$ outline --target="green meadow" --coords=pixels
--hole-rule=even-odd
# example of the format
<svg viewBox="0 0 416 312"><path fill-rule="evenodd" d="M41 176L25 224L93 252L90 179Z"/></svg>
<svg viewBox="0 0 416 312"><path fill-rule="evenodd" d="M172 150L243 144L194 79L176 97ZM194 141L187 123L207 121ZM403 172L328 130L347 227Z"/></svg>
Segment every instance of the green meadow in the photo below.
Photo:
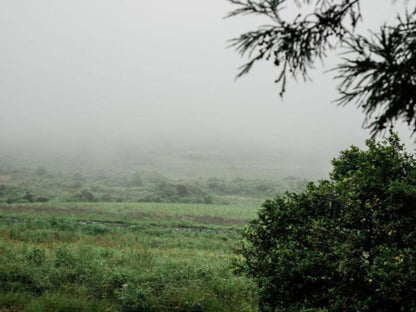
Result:
<svg viewBox="0 0 416 312"><path fill-rule="evenodd" d="M60 171L51 164L45 167L30 163L26 166L10 163L2 163L0 159L0 312L32 311L257 311L257 285L247 278L234 275L231 269L235 249L241 242L241 232L250 220L254 219L258 208L264 200L288 190L298 190L304 188L305 180L290 176L271 179L238 171L239 175L207 176L201 177L197 174L206 162L188 163L187 167L195 173L195 177L181 177L151 168L97 172L93 170L80 171L74 170Z"/></svg>
<svg viewBox="0 0 416 312"><path fill-rule="evenodd" d="M2 204L0 208L0 311L255 311L257 302L256 286L249 280L232 274L230 264L234 255L233 251L239 242L241 229L256 215L256 205L173 204L163 203L69 203L51 201L46 203Z"/></svg>

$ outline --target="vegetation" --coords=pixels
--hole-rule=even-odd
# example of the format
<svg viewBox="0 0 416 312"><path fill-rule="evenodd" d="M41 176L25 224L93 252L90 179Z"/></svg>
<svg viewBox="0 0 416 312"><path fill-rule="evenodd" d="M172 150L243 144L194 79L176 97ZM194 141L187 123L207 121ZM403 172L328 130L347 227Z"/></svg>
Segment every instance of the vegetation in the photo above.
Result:
<svg viewBox="0 0 416 312"><path fill-rule="evenodd" d="M306 182L296 177L270 179L246 174L241 177L231 175L179 178L149 167L132 170L66 170L53 165L40 165L35 161L24 164L10 161L0 164L0 311L240 311L256 311L257 289L254 283L245 277L236 277L230 270L231 260L242 229L255 215L255 207L267 196L274 196L286 189L303 190ZM218 172L210 170L211 175Z"/></svg>
<svg viewBox="0 0 416 312"><path fill-rule="evenodd" d="M266 311L416 311L416 233L414 225L416 221L416 158L405 152L397 137L393 135L382 143L376 143L372 140L367 141L368 149L364 151L354 147L342 152L338 158L332 161L333 167L329 180L323 180L316 184L310 183L305 191L299 194L290 193L265 202L256 220L252 221L243 234L244 240L235 263L235 269L254 278L260 289L260 310Z"/></svg>
<svg viewBox="0 0 416 312"><path fill-rule="evenodd" d="M285 91L287 76L307 78L316 61L326 59L329 50L340 50L348 54L334 70L338 73L336 77L340 80L339 88L340 96L338 103L342 104L355 103L362 109L369 121L368 126L374 135L395 124L398 119L404 119L415 133L416 131L416 120L415 115L416 93L416 7L410 2L406 2L407 10L405 16L398 16L394 25L384 25L376 32L364 35L357 32L357 27L362 20L359 0L300 0L295 2L299 7L298 14L290 21L290 15L284 10L287 5L296 5L286 0L228 0L237 7L228 16L245 15L251 14L265 16L272 21L272 25L263 26L256 30L245 33L233 40L232 44L240 54L249 54L251 60L242 67L239 76L246 74L258 60L272 59L279 72L276 82L281 84L281 96ZM378 114L373 120L371 114Z"/></svg>
<svg viewBox="0 0 416 312"><path fill-rule="evenodd" d="M282 194L284 190L301 191L306 185L306 181L298 178L268 180L264 179L251 179L235 178L229 179L214 177L195 179L177 179L169 178L154 170L137 171L126 174L108 175L50 173L43 167L32 169L3 169L0 173L0 203L25 203L54 201L67 202L149 202L172 203L217 203L228 204L246 202L246 201L259 203L266 197Z"/></svg>
<svg viewBox="0 0 416 312"><path fill-rule="evenodd" d="M0 206L0 311L196 311L256 311L256 286L246 278L233 276L229 269L232 250L238 241L242 225L252 218L255 211L252 207L215 205L128 203L51 203L7 205Z"/></svg>
<svg viewBox="0 0 416 312"><path fill-rule="evenodd" d="M416 271L415 252L416 234L414 228L416 217L416 159L405 153L396 135L392 135L385 143L367 142L368 150L362 151L355 147L341 153L340 157L332 161L333 167L330 179L310 184L303 193L288 193L266 202L244 233L239 258L235 260L235 270L249 275L256 281L260 291L259 308L265 311L416 311ZM365 112L367 126L374 136L402 119L416 132L415 106L416 102L416 8L412 7L402 16L398 15L394 25L382 25L379 31L365 35L357 32L357 26L362 19L359 0L320 1L298 0L299 12L291 21L283 12L288 0L229 0L237 7L228 16L253 14L269 17L274 23L246 33L235 39L232 44L241 55L250 55L250 61L242 67L239 76L246 74L258 60L272 59L280 72L276 81L281 84L281 96L285 92L287 76L297 79L299 75L306 79L317 60L323 60L329 51L339 49L348 54L334 70L340 82L338 89L340 93L338 104L354 103Z"/></svg>
<svg viewBox="0 0 416 312"><path fill-rule="evenodd" d="M365 152L353 146L334 160L330 179L308 184L296 177L268 179L225 175L223 171L236 172L239 161L247 165L250 158L232 162L217 153L186 152L186 160L173 157L159 168L151 155L126 157L122 163L128 163L122 172L97 174L103 165L97 164L89 172L57 172L53 165L12 169L6 165L8 157L2 157L0 167L0 311L257 311L416 311L416 233L414 227L416 216L416 158L405 152L397 137L393 135L381 144L369 139ZM258 14L271 18L274 24L242 35L233 41L233 46L242 54L250 54L251 60L241 68L240 76L247 73L258 60L271 58L279 70L277 80L284 95L288 76L306 78L317 59L325 59L327 51L339 49L350 54L335 69L339 80L340 104L355 103L365 112L373 136L403 118L416 133L415 105L416 93L416 8L397 18L395 25L383 25L377 33L364 36L356 31L361 18L360 0L299 0L300 14L290 21L282 11L288 0L229 0L237 7L230 15ZM162 172L188 169L191 163L213 176L186 178L169 177ZM256 218L244 229L242 243L239 234L245 224L254 217L253 203L277 195L276 199L265 201ZM214 172L211 167L215 160L223 165ZM82 156L79 161L84 167L89 165ZM231 251L237 249L237 259Z"/></svg>

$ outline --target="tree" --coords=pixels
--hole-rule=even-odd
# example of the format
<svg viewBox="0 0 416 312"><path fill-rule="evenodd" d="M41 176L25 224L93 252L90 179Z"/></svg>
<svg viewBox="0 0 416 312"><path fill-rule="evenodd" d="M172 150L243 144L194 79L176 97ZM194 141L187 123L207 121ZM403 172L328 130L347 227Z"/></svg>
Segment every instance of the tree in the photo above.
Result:
<svg viewBox="0 0 416 312"><path fill-rule="evenodd" d="M377 33L371 33L365 37L357 32L357 26L362 20L360 8L360 0L301 0L293 1L299 6L299 14L292 21L285 18L284 7L292 2L287 0L228 0L237 7L228 16L255 14L269 17L273 24L262 26L256 30L247 32L232 40L232 45L242 55L249 54L250 60L241 67L238 77L248 73L256 62L264 59L273 61L278 70L277 82L281 87L280 95L285 94L287 77L296 78L300 76L307 80L310 71L317 60L324 60L329 50L340 50L346 54L339 65L335 67L336 77L340 82L338 88L340 95L336 103L343 104L354 103L363 110L366 117L365 123L374 136L388 127L393 127L399 119L405 120L414 133L416 129L415 107L416 103L416 7L410 10L402 17L398 16L394 25L383 25ZM313 13L305 13L304 7L313 8Z"/></svg>
<svg viewBox="0 0 416 312"><path fill-rule="evenodd" d="M305 191L299 194L289 193L264 203L258 214L258 219L252 221L244 232L239 255L234 264L237 271L245 273L255 279L260 289L260 310L268 311L416 311L416 185L416 158L405 152L396 134L378 144L373 140L367 140L368 149L364 151L354 147L340 153L339 157L332 161L333 169L328 180L323 180L316 184L310 183Z"/></svg>

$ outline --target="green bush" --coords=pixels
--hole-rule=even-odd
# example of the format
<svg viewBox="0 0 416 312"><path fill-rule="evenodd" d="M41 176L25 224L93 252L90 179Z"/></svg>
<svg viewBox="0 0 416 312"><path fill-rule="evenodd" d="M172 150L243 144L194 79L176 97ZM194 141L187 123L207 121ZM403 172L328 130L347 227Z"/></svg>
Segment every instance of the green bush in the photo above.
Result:
<svg viewBox="0 0 416 312"><path fill-rule="evenodd" d="M80 201L92 202L95 201L95 197L93 193L88 190L84 189L77 194L77 199Z"/></svg>
<svg viewBox="0 0 416 312"><path fill-rule="evenodd" d="M150 307L148 301L151 293L151 289L137 285L131 285L127 283L122 285L122 288L116 292L118 299L121 304L123 311L129 312L132 311L151 311L154 310Z"/></svg>
<svg viewBox="0 0 416 312"><path fill-rule="evenodd" d="M58 267L72 267L75 265L76 261L74 254L71 251L67 246L63 245L62 245L57 248L55 258L55 266Z"/></svg>
<svg viewBox="0 0 416 312"><path fill-rule="evenodd" d="M46 258L46 254L44 249L39 249L41 248L34 246L36 247L32 247L32 248L30 251L26 256L27 259L35 265L41 265L45 262Z"/></svg>
<svg viewBox="0 0 416 312"><path fill-rule="evenodd" d="M364 151L354 147L342 152L338 158L332 161L333 169L329 180L323 180L316 184L310 183L305 191L299 194L289 193L264 203L258 214L258 219L252 221L243 234L243 241L234 264L237 271L246 273L255 279L260 290L260 311L416 311L416 161L414 156L407 154L395 134L380 144L372 140L367 141L368 149Z"/></svg>
<svg viewBox="0 0 416 312"><path fill-rule="evenodd" d="M140 173L138 172L136 172L130 176L127 182L127 186L130 187L140 187L144 185L144 182L142 177Z"/></svg>

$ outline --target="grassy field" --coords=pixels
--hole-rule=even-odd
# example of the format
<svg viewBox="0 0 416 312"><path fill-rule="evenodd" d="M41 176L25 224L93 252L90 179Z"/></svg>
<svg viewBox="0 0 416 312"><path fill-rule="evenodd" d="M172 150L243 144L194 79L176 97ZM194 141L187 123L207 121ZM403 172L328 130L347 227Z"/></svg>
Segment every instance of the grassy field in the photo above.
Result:
<svg viewBox="0 0 416 312"><path fill-rule="evenodd" d="M239 232L249 220L255 217L256 206L232 205L128 203L71 203L50 202L44 203L0 205L0 311L255 311L257 302L256 287L247 278L234 276L230 271L230 263L233 256L233 249L239 241Z"/></svg>

